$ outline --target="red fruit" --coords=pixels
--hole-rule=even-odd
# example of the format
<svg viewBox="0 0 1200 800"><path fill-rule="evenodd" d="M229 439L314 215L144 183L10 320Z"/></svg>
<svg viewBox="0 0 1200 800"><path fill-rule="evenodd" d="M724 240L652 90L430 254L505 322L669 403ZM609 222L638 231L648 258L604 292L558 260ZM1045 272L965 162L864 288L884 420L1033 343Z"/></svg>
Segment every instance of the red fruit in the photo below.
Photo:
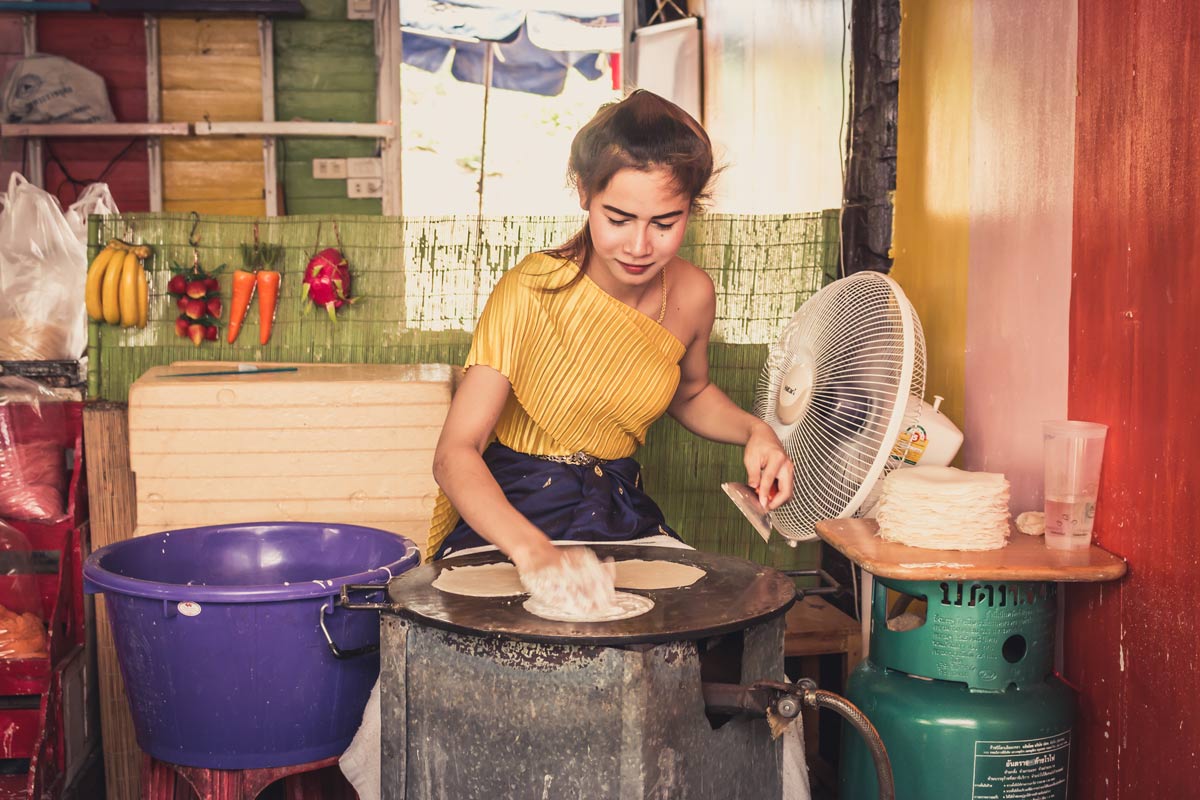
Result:
<svg viewBox="0 0 1200 800"><path fill-rule="evenodd" d="M211 341L215 341L217 338L217 334L218 332L216 327L210 325L205 328L204 336L205 340Z"/></svg>
<svg viewBox="0 0 1200 800"><path fill-rule="evenodd" d="M209 314L215 318L220 318L222 310L222 303L220 297L213 297L208 299L206 307Z"/></svg>
<svg viewBox="0 0 1200 800"><path fill-rule="evenodd" d="M187 286L187 281L184 275L180 274L175 274L170 280L168 284L168 292L174 295L181 295L185 294Z"/></svg>
<svg viewBox="0 0 1200 800"><path fill-rule="evenodd" d="M206 303L200 299L188 299L184 308L184 314L192 319L198 319L204 315L207 309Z"/></svg>
<svg viewBox="0 0 1200 800"><path fill-rule="evenodd" d="M219 288L219 284L217 279L213 277L209 277L204 280L205 287L208 292L216 292Z"/></svg>
<svg viewBox="0 0 1200 800"><path fill-rule="evenodd" d="M186 337L188 334L188 329L191 321L185 316L180 316L175 323L175 330L177 335L181 337Z"/></svg>
<svg viewBox="0 0 1200 800"><path fill-rule="evenodd" d="M208 291L204 280L192 280L187 284L186 291L186 295L191 298L204 298Z"/></svg>
<svg viewBox="0 0 1200 800"><path fill-rule="evenodd" d="M332 319L336 320L335 311L351 300L350 290L351 284L351 276L348 263L338 249L328 247L312 258L307 265L303 281L307 298L316 305L324 306Z"/></svg>
<svg viewBox="0 0 1200 800"><path fill-rule="evenodd" d="M180 311L184 311L191 300L185 295L181 295L177 300L177 306Z"/></svg>
<svg viewBox="0 0 1200 800"><path fill-rule="evenodd" d="M187 326L187 334L195 346L199 346L205 337L205 326L193 323Z"/></svg>

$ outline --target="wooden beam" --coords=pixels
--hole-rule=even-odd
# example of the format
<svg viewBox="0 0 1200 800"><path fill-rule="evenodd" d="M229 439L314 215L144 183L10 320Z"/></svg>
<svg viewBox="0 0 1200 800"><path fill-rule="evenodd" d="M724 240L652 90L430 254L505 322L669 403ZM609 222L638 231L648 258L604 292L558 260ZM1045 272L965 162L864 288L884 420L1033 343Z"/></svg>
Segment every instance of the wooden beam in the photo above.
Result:
<svg viewBox="0 0 1200 800"><path fill-rule="evenodd" d="M83 412L84 438L87 444L85 460L87 473L91 543L93 550L130 537L136 527L136 497L134 476L130 470L129 459L127 410L124 404L102 402L87 405ZM139 751L122 679L116 657L115 647L105 604L99 601L95 605L96 651L106 783L106 797L110 800L136 800L139 796Z"/></svg>
<svg viewBox="0 0 1200 800"><path fill-rule="evenodd" d="M262 91L262 117L265 122L275 122L274 52L273 41L273 24L270 18L260 17L258 21L260 50ZM265 213L269 217L279 216L278 180L277 173L276 140L275 136L264 136L263 141Z"/></svg>
<svg viewBox="0 0 1200 800"><path fill-rule="evenodd" d="M147 74L147 115L149 123L161 123L161 85L159 65L160 53L158 18L148 13L145 17L145 33L147 56L146 70ZM162 144L160 137L151 137L147 140L148 160L150 211L155 213L163 211L163 177Z"/></svg>
<svg viewBox="0 0 1200 800"><path fill-rule="evenodd" d="M158 123L58 123L36 124L0 124L0 137L33 137L46 138L69 137L123 137L150 136L187 136L190 132L188 123Z"/></svg>
<svg viewBox="0 0 1200 800"><path fill-rule="evenodd" d="M396 134L394 125L379 123L356 123L287 121L265 122L218 122L200 121L193 124L197 136L278 136L366 138L393 139Z"/></svg>

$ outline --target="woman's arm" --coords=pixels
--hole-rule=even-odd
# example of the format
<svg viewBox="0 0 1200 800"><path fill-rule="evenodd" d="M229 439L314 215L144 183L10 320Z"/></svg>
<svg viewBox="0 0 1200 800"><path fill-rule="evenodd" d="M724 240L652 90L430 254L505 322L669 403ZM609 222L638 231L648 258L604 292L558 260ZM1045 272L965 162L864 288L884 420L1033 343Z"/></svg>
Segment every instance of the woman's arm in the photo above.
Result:
<svg viewBox="0 0 1200 800"><path fill-rule="evenodd" d="M511 390L509 380L495 369L481 364L469 368L456 391L435 451L433 469L434 478L462 517L474 530L509 556L521 572L530 572L558 563L561 557L546 535L511 505L482 458Z"/></svg>
<svg viewBox="0 0 1200 800"><path fill-rule="evenodd" d="M708 440L744 446L744 460L748 484L758 491L760 501L765 508L775 509L791 498L793 487L793 466L777 437L769 425L739 407L718 387L709 380L708 346L715 315L715 293L710 279L697 269L701 276L689 280L677 309L690 317L695 329L681 362L681 381L668 412L688 430ZM778 492L772 495L772 486L777 484Z"/></svg>

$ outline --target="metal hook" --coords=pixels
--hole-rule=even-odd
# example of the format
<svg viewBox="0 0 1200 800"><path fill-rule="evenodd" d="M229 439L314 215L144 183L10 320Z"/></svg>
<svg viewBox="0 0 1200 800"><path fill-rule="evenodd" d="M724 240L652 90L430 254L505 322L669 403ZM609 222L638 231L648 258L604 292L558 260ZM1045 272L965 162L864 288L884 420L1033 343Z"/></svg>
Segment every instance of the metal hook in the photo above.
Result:
<svg viewBox="0 0 1200 800"><path fill-rule="evenodd" d="M337 221L333 221L333 225L335 236L338 246L339 251L344 251L344 247L341 240L340 236L340 232Z"/></svg>
<svg viewBox="0 0 1200 800"><path fill-rule="evenodd" d="M190 212L190 217L192 220L192 227L188 237L189 244L194 248L199 246L200 239L197 235L197 230L200 223L200 215L194 210Z"/></svg>

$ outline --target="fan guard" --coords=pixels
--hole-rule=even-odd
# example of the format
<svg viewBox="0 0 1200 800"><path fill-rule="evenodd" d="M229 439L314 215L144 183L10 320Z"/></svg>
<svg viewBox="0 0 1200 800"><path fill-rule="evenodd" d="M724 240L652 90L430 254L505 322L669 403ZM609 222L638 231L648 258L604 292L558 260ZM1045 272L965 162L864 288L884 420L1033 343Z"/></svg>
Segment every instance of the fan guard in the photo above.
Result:
<svg viewBox="0 0 1200 800"><path fill-rule="evenodd" d="M860 272L825 286L802 305L770 351L757 386L754 413L773 427L795 465L794 498L772 513L772 525L786 538L798 541L815 538L816 521L856 515L881 478L904 461L908 444L907 431L918 423L925 386L926 352L920 321L898 283L878 272Z"/></svg>

